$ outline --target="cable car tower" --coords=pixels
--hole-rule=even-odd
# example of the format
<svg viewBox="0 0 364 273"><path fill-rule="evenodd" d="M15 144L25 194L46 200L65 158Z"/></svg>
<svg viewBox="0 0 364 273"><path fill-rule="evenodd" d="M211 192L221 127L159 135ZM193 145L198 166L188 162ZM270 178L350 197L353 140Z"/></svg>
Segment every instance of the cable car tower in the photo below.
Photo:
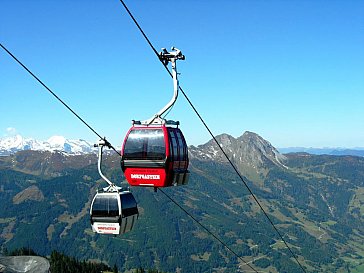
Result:
<svg viewBox="0 0 364 273"><path fill-rule="evenodd" d="M142 121L137 121L133 120L131 128L127 134L124 141L121 153L121 166L125 176L130 185L135 186L143 186L156 188L161 187L176 186L188 184L189 177L188 164L189 164L188 155L187 144L181 130L178 128L179 121L166 120L162 117L174 104L178 97L179 88L178 75L176 65L176 60L183 60L186 58L179 49L173 47L169 53L164 47L158 57L166 67L170 62L172 67L173 87L174 90L172 99L156 114L148 120Z"/></svg>

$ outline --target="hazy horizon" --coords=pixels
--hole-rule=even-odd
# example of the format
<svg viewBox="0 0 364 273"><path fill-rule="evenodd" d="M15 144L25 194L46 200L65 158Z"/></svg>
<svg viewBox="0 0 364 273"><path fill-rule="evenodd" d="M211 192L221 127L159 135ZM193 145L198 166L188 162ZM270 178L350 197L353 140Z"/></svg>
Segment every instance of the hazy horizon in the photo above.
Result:
<svg viewBox="0 0 364 273"><path fill-rule="evenodd" d="M2 136L0 139L5 139L20 136L24 139L32 139L43 142L48 141L53 138L56 137L63 137L67 140L83 140L91 144L97 143L97 139L93 141L85 139L81 137L75 138L70 138L66 136L62 135L56 135L50 136L44 139L40 139L35 137L29 136L24 136L20 134L16 133L16 134ZM275 143L271 143L273 146L279 150L282 149L323 149L321 150L329 149L333 150L334 149L343 150L347 149L358 150L364 150L364 147L347 147L325 146L321 147L301 146L277 146L273 144ZM194 144L189 144L188 142L188 146L197 146L205 144L211 140L213 138L211 138L204 143L200 143L196 145ZM121 147L122 144L116 143L115 146L113 142L112 145L117 147ZM266 140L270 142L269 138L264 140ZM236 138L240 136L232 136Z"/></svg>

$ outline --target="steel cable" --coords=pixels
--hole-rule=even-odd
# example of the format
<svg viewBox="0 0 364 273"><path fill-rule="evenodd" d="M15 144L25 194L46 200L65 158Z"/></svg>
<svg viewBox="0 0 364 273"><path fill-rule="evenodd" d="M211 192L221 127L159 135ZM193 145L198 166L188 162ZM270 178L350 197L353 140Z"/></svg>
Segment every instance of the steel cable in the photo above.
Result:
<svg viewBox="0 0 364 273"><path fill-rule="evenodd" d="M302 270L303 272L307 272L299 261L297 257L293 252L286 241L262 206L259 201L250 188L242 176L219 143L209 128L206 123L184 91L179 85L179 90L180 90L191 107L213 139L216 144L217 144L221 151L243 183L268 220L281 239L284 243L286 247ZM139 30L153 51L159 59L159 54L137 21L129 9L126 5L123 0L119 0L124 7L127 12L136 25ZM160 60L162 64L165 68L171 77L173 77L171 72L166 64L165 64Z"/></svg>

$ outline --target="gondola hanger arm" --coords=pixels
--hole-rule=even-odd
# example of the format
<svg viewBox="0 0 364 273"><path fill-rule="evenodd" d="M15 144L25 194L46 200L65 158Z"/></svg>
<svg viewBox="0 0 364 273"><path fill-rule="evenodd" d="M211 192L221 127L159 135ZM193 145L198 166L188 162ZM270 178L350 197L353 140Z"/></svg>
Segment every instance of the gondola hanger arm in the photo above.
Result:
<svg viewBox="0 0 364 273"><path fill-rule="evenodd" d="M104 139L100 139L97 144L94 145L94 147L98 147L98 169L99 173L103 180L104 180L110 185L107 187L103 188L103 191L106 192L116 192L122 189L122 188L117 186L113 183L102 173L102 169L101 169L103 150L104 146L109 147L110 149L111 145L106 139L107 138L102 138Z"/></svg>
<svg viewBox="0 0 364 273"><path fill-rule="evenodd" d="M149 119L141 122L141 124L145 125L158 124L166 124L164 123L176 125L174 121L168 121L162 118L162 115L172 107L178 98L179 86L178 76L176 62L178 60L185 60L185 57L179 49L172 47L169 53L164 47L159 54L159 58L164 65L167 66L169 62L171 63L173 80L173 84L174 92L172 98L159 112Z"/></svg>

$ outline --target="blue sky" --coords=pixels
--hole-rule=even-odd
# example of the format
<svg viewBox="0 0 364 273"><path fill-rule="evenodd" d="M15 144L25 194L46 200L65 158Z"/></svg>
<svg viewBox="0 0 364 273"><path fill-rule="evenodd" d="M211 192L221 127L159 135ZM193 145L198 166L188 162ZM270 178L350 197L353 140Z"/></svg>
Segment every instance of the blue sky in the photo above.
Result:
<svg viewBox="0 0 364 273"><path fill-rule="evenodd" d="M364 147L364 1L190 1L125 1L156 48L176 46L186 55L186 60L178 63L181 85L215 134L227 133L237 137L247 130L257 133L277 147L301 146L310 147ZM172 81L118 1L106 1L1 0L0 5L0 41L93 127L115 145L119 147L133 119L147 119L159 110L172 96ZM71 139L80 138L95 142L98 138L71 114L2 50L0 50L0 137L16 133L44 140L54 135L62 135ZM179 120L189 144L197 145L207 142L210 137L181 94L168 118Z"/></svg>

